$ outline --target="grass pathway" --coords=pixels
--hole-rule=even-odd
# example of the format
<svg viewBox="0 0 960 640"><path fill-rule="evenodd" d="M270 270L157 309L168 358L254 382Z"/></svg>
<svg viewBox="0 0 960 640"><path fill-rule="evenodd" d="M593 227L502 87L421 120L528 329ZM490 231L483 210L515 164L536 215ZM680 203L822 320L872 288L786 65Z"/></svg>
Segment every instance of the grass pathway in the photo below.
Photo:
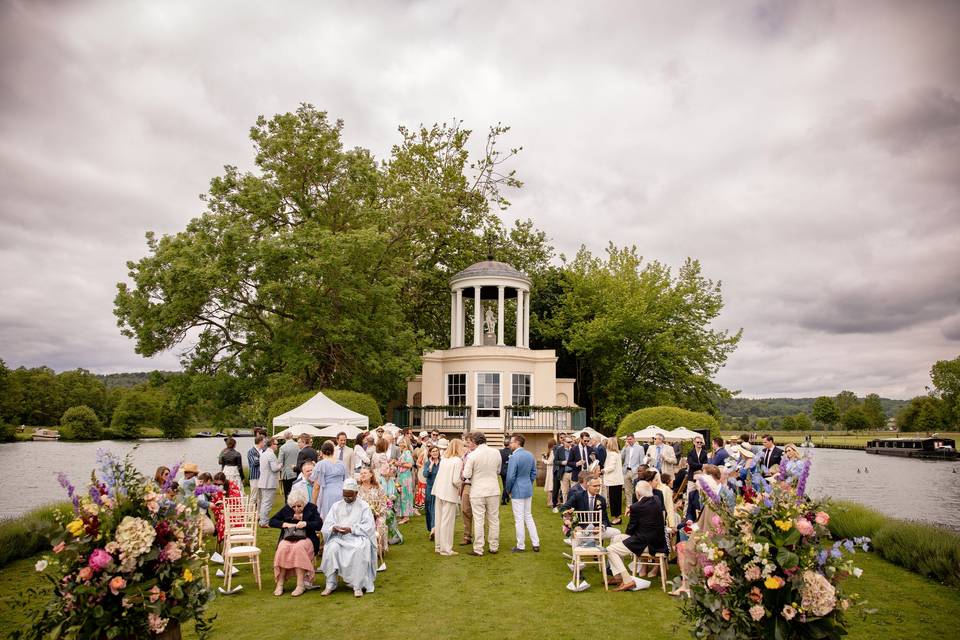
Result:
<svg viewBox="0 0 960 640"><path fill-rule="evenodd" d="M466 555L467 547L456 547L462 554L447 559L434 554L421 517L404 526L405 544L391 548L387 558L388 570L378 575L375 592L358 600L344 587L328 598L321 598L318 589L296 599L288 595L293 583L288 581L287 596L273 597L272 560L277 533L271 530L262 535L264 591L258 592L247 569L237 576L244 592L215 600L211 608L217 615L213 637L234 640L296 637L404 639L409 638L538 638L560 640L588 635L604 638L624 637L624 629L635 628L648 638L687 637L676 600L662 593L658 584L646 591L631 593L604 593L599 575L591 568L586 576L593 586L589 591L573 594L563 588L571 577L561 553L567 548L560 540L558 516L545 509L542 491L537 493L534 513L542 538L542 553L510 554L514 541L512 514L508 506L501 509L501 553L478 558ZM860 593L878 613L865 616L855 613L851 616L850 639L954 638L960 606L960 590L944 587L895 566L871 554L858 554L858 563L866 571L860 580L849 578L846 588ZM38 583L32 560L21 560L0 570L0 630L25 620L26 612L12 610L7 604L11 593Z"/></svg>

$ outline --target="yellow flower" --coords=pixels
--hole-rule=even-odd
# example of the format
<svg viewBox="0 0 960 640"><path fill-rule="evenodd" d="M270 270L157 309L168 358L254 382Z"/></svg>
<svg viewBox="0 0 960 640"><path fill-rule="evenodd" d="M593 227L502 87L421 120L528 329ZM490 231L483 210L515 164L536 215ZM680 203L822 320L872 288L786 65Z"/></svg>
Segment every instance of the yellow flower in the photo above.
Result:
<svg viewBox="0 0 960 640"><path fill-rule="evenodd" d="M785 583L783 579L777 576L771 576L766 578L764 582L764 586L768 589L773 590L781 588Z"/></svg>
<svg viewBox="0 0 960 640"><path fill-rule="evenodd" d="M77 518L66 525L66 530L76 537L78 537L83 533L84 529L84 525L82 519Z"/></svg>
<svg viewBox="0 0 960 640"><path fill-rule="evenodd" d="M792 528L793 524L790 520L775 520L775 525L783 531L787 531Z"/></svg>
<svg viewBox="0 0 960 640"><path fill-rule="evenodd" d="M189 583L190 582L195 578L189 568L185 568L183 575L184 580Z"/></svg>

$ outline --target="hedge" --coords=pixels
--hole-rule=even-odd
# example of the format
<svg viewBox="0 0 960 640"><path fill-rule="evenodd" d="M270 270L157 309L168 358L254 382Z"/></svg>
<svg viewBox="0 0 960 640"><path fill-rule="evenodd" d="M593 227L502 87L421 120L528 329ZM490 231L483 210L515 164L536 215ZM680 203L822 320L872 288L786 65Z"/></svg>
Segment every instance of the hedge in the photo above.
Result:
<svg viewBox="0 0 960 640"><path fill-rule="evenodd" d="M19 517L0 521L0 567L19 559L29 557L41 551L50 550L50 541L55 531L55 515L58 511L64 514L71 513L71 506L67 504L58 504L35 509Z"/></svg>
<svg viewBox="0 0 960 640"><path fill-rule="evenodd" d="M333 401L347 408L367 416L371 428L382 425L383 419L377 402L371 395L347 390L325 389L321 391ZM272 425L275 417L299 406L314 396L317 392L311 391L283 397L271 404L268 414L267 425Z"/></svg>
<svg viewBox="0 0 960 640"><path fill-rule="evenodd" d="M617 430L617 436L623 436L638 431L652 425L668 430L683 427L690 429L710 429L711 437L720 436L720 426L715 418L706 413L691 411L671 406L656 406L638 410L626 416L621 422Z"/></svg>
<svg viewBox="0 0 960 640"><path fill-rule="evenodd" d="M96 440L102 438L102 423L93 409L85 405L77 405L67 409L61 417L61 437L66 440Z"/></svg>
<svg viewBox="0 0 960 640"><path fill-rule="evenodd" d="M951 586L960 586L960 534L948 529L934 525L891 518L872 509L847 501L832 501L827 510L830 515L829 527L835 536L841 538L864 536L871 538L873 548L883 558L902 567Z"/></svg>

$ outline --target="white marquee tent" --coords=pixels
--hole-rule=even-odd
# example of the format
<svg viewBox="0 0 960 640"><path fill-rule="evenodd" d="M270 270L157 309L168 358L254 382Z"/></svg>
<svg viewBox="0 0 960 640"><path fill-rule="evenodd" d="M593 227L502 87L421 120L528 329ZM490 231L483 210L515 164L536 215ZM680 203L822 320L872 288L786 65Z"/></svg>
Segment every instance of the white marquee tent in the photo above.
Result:
<svg viewBox="0 0 960 640"><path fill-rule="evenodd" d="M297 425L310 425L318 427L355 427L365 431L369 425L369 420L367 416L353 411L338 404L326 396L322 392L318 393L299 406L287 412L277 416L273 420L274 433L287 427L293 427Z"/></svg>

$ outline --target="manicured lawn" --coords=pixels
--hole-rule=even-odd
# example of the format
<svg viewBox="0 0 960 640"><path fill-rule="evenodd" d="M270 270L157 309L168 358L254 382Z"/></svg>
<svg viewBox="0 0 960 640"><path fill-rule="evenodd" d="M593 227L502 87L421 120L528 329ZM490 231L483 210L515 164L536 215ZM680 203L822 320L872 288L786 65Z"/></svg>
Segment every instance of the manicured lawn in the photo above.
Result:
<svg viewBox="0 0 960 640"><path fill-rule="evenodd" d="M558 516L545 509L542 491L537 493L535 515L543 540L541 553L510 554L514 540L512 515L508 506L501 509L501 553L477 558L466 555L467 547L456 547L462 555L445 559L433 554L433 543L428 541L421 517L404 526L405 544L390 549L387 572L379 574L375 592L358 600L345 588L324 599L315 590L299 598L273 596L272 557L277 532L267 530L259 545L264 549L263 591L258 593L248 570L244 569L236 581L245 586L240 594L217 598L211 608L218 614L213 637L237 640L276 637L373 638L384 640L407 638L541 638L554 640L587 635L606 638L622 637L632 617L648 638L687 637L676 600L662 593L657 582L650 590L632 593L605 593L597 571L588 568L586 577L593 587L577 595L564 589L571 576L561 555L567 547L561 543ZM878 613L864 616L851 612L851 639L955 638L960 604L960 590L944 587L869 554L856 555L865 573L859 580L850 578L846 590L860 593ZM28 612L11 610L7 605L8 595L38 581L31 560L17 561L0 572L0 620L24 622Z"/></svg>

